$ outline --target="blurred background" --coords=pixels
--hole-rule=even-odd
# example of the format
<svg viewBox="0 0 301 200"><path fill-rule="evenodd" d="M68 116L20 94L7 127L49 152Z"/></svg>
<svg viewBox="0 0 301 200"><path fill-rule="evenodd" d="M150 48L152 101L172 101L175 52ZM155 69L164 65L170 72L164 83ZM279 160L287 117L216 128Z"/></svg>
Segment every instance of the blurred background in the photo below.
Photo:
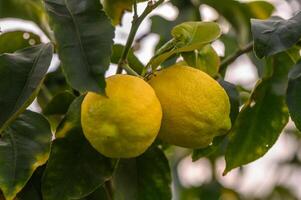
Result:
<svg viewBox="0 0 301 200"><path fill-rule="evenodd" d="M226 176L222 176L225 164L222 152L218 151L205 158L192 162L191 151L177 147L167 148L166 153L169 159L173 175L173 186L174 200L195 200L202 199L209 200L222 199L233 200L238 199L257 200L288 200L301 199L301 135L294 126L293 122L289 122L277 142L264 157L250 164L230 172ZM269 17L269 13L287 19L291 17L301 9L301 0L276 0L266 1L275 6L273 10L261 10L255 6L250 6L250 13L245 12L245 5L251 5L252 1L196 0L171 0L161 6L148 16L141 26L136 36L135 43L133 49L142 63L146 64L153 55L156 49L170 38L170 31L172 27L184 21L200 20L207 21L215 21L219 23L223 31L223 36L213 43L213 47L221 58L227 57L237 49L246 45L252 38L250 32L250 18L256 16L263 19ZM262 62L254 57L253 53L241 56L226 69L224 79L238 86L241 98L241 105L246 100L255 84L261 76L262 70ZM49 42L48 38L38 26L32 22L7 18L0 18L1 34L18 31L22 32L22 42L32 45L42 42ZM45 82L48 86L48 90L43 90L39 96L29 108L39 112L47 95L54 95L57 87L68 87L58 67L61 63L56 55L53 60ZM131 25L132 13L126 12L123 17L121 25L117 26L115 34L115 43L125 44ZM114 74L117 66L112 64L107 72L107 76ZM142 12L147 3L139 3L138 12ZM0 39L0 50L3 44Z"/></svg>

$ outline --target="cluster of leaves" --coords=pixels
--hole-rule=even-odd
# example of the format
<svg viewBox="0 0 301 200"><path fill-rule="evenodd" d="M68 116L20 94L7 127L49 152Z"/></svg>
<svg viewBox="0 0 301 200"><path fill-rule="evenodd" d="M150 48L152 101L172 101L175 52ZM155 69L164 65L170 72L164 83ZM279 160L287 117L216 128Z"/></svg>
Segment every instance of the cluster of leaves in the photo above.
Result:
<svg viewBox="0 0 301 200"><path fill-rule="evenodd" d="M95 151L85 139L80 124L80 107L84 94L88 91L103 93L105 88L104 75L110 63L118 63L125 46L113 43L114 33L114 25L119 24L124 10L131 10L135 0L120 1L96 0L9 0L0 2L0 18L17 18L35 22L48 37L52 44L42 44L38 35L20 30L1 33L0 39L0 188L6 200L19 199L23 200L90 199L105 199L111 196L114 188L114 199L171 199L171 175L168 161L163 150L169 147L157 142L138 158L116 160L107 158ZM190 66L199 68L218 80L226 90L231 100L231 119L234 126L227 136L216 138L209 148L193 150L193 161L205 156L218 156L225 155L227 166L225 172L253 161L263 156L275 143L288 120L289 114L299 129L301 128L301 94L297 92L301 86L301 69L299 40L301 36L301 13L288 20L277 17L268 18L274 9L272 5L264 1L254 1L245 4L234 0L219 2L212 0L193 1L187 0L170 0L172 4L181 11L173 22L156 15L151 17L152 24L150 32L159 34L160 38L155 55L145 67L131 49L128 55L128 64L138 74L145 75L149 68L165 67L180 57ZM258 61L252 52L249 56L258 68L260 79L247 100L241 101L239 88L223 80L223 76L227 66L220 69L221 59L210 44L219 38L225 45L225 58L234 53L240 46L254 40L254 49L257 56L264 59ZM202 22L199 8L201 4L206 4L214 8L220 15L218 21L226 21L233 27L229 33L222 35L218 24L213 22ZM53 54L59 54L60 65L56 71L47 73ZM26 109L36 97L43 113L36 113ZM204 192L216 188L221 191L221 186L217 182L198 192L198 197L204 198ZM227 189L226 193L236 193ZM249 21L253 18L262 19ZM241 112L238 108L243 105Z"/></svg>

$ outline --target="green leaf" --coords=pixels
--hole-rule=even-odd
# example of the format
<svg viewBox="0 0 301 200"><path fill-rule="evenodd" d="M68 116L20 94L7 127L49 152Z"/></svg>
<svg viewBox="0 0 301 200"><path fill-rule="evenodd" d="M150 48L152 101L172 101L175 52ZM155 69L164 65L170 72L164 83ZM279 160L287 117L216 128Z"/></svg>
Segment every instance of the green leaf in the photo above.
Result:
<svg viewBox="0 0 301 200"><path fill-rule="evenodd" d="M286 50L291 47L298 42L301 36L301 12L290 19L286 20L279 17L272 17L268 20L263 21L259 20L252 19L252 30L254 41L254 49L258 58L262 58L266 56L270 56L275 54Z"/></svg>
<svg viewBox="0 0 301 200"><path fill-rule="evenodd" d="M165 200L171 200L171 178L169 165L167 160L163 152L158 148L149 148L145 153L140 156L136 158L130 159L121 159L118 164L118 166L114 174L113 181L115 188L115 200L152 200L156 199Z"/></svg>
<svg viewBox="0 0 301 200"><path fill-rule="evenodd" d="M45 167L45 165L38 167L31 177L29 181L28 181L23 189L17 195L17 196L16 200L43 200L41 190L41 180Z"/></svg>
<svg viewBox="0 0 301 200"><path fill-rule="evenodd" d="M223 143L224 143L225 139L226 136L219 136L214 138L212 144L205 148L195 149L193 150L192 157L193 162L199 160L200 158L212 156L211 155L218 151Z"/></svg>
<svg viewBox="0 0 301 200"><path fill-rule="evenodd" d="M191 1L176 0L170 0L171 3L175 6L180 9L182 8L186 9L184 8L190 7L194 5Z"/></svg>
<svg viewBox="0 0 301 200"><path fill-rule="evenodd" d="M105 80L104 75L110 63L111 49L113 44L114 30L109 20L103 11L99 0L67 0L63 1L59 0L44 0L51 20L51 28L52 26L56 38L59 55L66 76L72 87L83 93L87 91L104 92L105 84Z"/></svg>
<svg viewBox="0 0 301 200"><path fill-rule="evenodd" d="M152 23L151 24L151 32L156 34L160 37L160 41L159 42L156 46L156 50L172 38L170 33L173 27L177 25L186 21L193 21L200 20L197 14L195 14L195 8L191 6L183 7L183 6L179 9L181 9L176 19L173 21L168 20L158 15L151 16L150 18Z"/></svg>
<svg viewBox="0 0 301 200"><path fill-rule="evenodd" d="M16 195L25 185L37 167L43 165L47 160L49 156L52 135L48 121L42 115L29 111L25 111L6 129L4 131L0 141L0 187L6 199L7 200L13 200Z"/></svg>
<svg viewBox="0 0 301 200"><path fill-rule="evenodd" d="M86 197L85 197L79 200L111 200L107 198L107 194L103 186L101 186L98 188L92 193Z"/></svg>
<svg viewBox="0 0 301 200"><path fill-rule="evenodd" d="M290 69L294 64L289 55L285 51L285 53L278 54L272 57L268 60L267 67L272 68L273 73L259 82L248 102L244 106L237 119L230 133L230 142L228 145L225 157L226 161L226 168L224 174L225 174L234 168L251 162L261 157L271 148L278 138L282 130L288 121L288 110L285 103L285 96L287 84L288 83L287 74Z"/></svg>
<svg viewBox="0 0 301 200"><path fill-rule="evenodd" d="M13 54L4 54L0 55L0 108L1 112L0 119L0 133L2 129L9 124L9 122L16 118L18 114L25 110L28 105L32 102L36 95L44 77L50 64L52 56L52 44L42 44L32 47L28 48L18 51Z"/></svg>
<svg viewBox="0 0 301 200"><path fill-rule="evenodd" d="M176 41L176 47L178 48L182 48L184 52L185 51L189 51L197 49L200 45L207 44L217 39L221 34L221 30L218 24L213 22L185 22L173 28L171 33L173 37Z"/></svg>
<svg viewBox="0 0 301 200"><path fill-rule="evenodd" d="M236 0L225 0L221 1L211 0L202 0L202 3L206 4L212 7L232 25L237 34L237 38L239 43L246 44L250 41L250 19L253 18L261 19L265 19L271 15L274 10L274 5L265 1L256 1L248 2L244 3Z"/></svg>
<svg viewBox="0 0 301 200"><path fill-rule="evenodd" d="M231 107L230 114L231 122L233 125L239 113L240 99L240 95L238 90L236 86L235 85L220 78L221 79L218 79L219 84L223 87L227 94L229 98Z"/></svg>
<svg viewBox="0 0 301 200"><path fill-rule="evenodd" d="M105 180L111 176L113 171L113 165L111 160L98 153L89 143L85 138L82 132L80 118L81 109L80 111L83 96L76 99L71 105L66 116L56 132L56 138L53 143L50 156L44 175L42 182L42 191L44 200L55 200L60 199L64 200L79 199L87 196L103 184Z"/></svg>
<svg viewBox="0 0 301 200"><path fill-rule="evenodd" d="M133 51L134 50L130 49L127 59L129 65L133 70L139 74L141 74L144 68L144 66L142 62L135 56ZM113 52L111 58L111 62L115 64L118 64L120 58L122 54L124 47L124 46L119 44L115 44L113 47Z"/></svg>
<svg viewBox="0 0 301 200"><path fill-rule="evenodd" d="M72 88L68 85L65 77L62 71L62 69L60 66L58 69L52 72L47 73L45 78L43 84L45 87L41 90L40 91L37 97L37 100L39 104L42 108L46 107L49 102L52 98L52 97L57 95L63 91L67 91L72 92Z"/></svg>
<svg viewBox="0 0 301 200"><path fill-rule="evenodd" d="M0 200L5 200L5 199L1 190L0 191Z"/></svg>
<svg viewBox="0 0 301 200"><path fill-rule="evenodd" d="M75 98L75 97L72 93L68 91L63 91L65 92L62 92L53 97L52 99L43 110L43 113L46 115L62 115L66 113L69 107L69 106Z"/></svg>
<svg viewBox="0 0 301 200"><path fill-rule="evenodd" d="M22 49L33 45L34 44L39 44L41 43L40 38L39 36L33 33L21 31L14 31L10 32L7 32L0 34L0 54L5 53L12 53L20 49Z"/></svg>
<svg viewBox="0 0 301 200"><path fill-rule="evenodd" d="M224 57L222 58L227 58L229 56L233 54L237 51L238 48L239 50L239 45L237 40L237 36L231 31L227 34L223 34L219 39L220 40L224 43L225 48Z"/></svg>
<svg viewBox="0 0 301 200"><path fill-rule="evenodd" d="M216 52L211 45L207 45L200 49L201 50L196 50L192 52L184 52L181 54L183 57L186 63L190 66L201 70L213 77L216 76L219 70L220 63L220 59Z"/></svg>
<svg viewBox="0 0 301 200"><path fill-rule="evenodd" d="M164 45L157 51L155 56L152 58L148 64L148 66L152 66L153 69L155 69L163 62L173 55L184 52L188 52L196 50L201 48L217 39L221 34L221 30L218 24L213 22L185 22L177 26L172 29L172 33L173 39Z"/></svg>
<svg viewBox="0 0 301 200"><path fill-rule="evenodd" d="M109 17L111 18L112 22L113 25L117 25L121 23L121 20L123 15L125 11L132 11L132 7L134 3L134 0L102 0L104 8L104 10ZM137 2L143 2L148 0L137 0Z"/></svg>
<svg viewBox="0 0 301 200"><path fill-rule="evenodd" d="M300 131L301 129L301 92L300 94L301 88L301 61L299 61L290 72L289 75L289 82L287 90L287 94L286 101L289 109L290 115L296 126Z"/></svg>
<svg viewBox="0 0 301 200"><path fill-rule="evenodd" d="M265 19L269 18L275 9L273 5L271 3L264 1L253 1L251 2L247 2L246 4L250 11L252 17L255 18L261 19Z"/></svg>
<svg viewBox="0 0 301 200"><path fill-rule="evenodd" d="M18 18L35 22L44 32L45 34L49 36L51 31L49 29L47 17L43 4L41 0L3 0L1 1L0 2L0 18Z"/></svg>

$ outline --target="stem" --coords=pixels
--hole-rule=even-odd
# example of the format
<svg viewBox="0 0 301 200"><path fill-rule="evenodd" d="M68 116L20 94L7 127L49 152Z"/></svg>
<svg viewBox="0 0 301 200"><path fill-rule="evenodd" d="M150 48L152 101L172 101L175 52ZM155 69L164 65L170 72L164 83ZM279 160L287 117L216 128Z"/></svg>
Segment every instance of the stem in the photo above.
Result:
<svg viewBox="0 0 301 200"><path fill-rule="evenodd" d="M202 21L202 17L199 9L202 4L200 1L198 4L194 6L194 16L196 21Z"/></svg>
<svg viewBox="0 0 301 200"><path fill-rule="evenodd" d="M48 89L44 83L41 85L41 91L44 95L46 99L47 103L49 103L50 102L52 98L52 94L51 93Z"/></svg>
<svg viewBox="0 0 301 200"><path fill-rule="evenodd" d="M134 19L138 18L137 4L137 0L134 0L134 16L133 17Z"/></svg>
<svg viewBox="0 0 301 200"><path fill-rule="evenodd" d="M104 183L104 188L106 192L108 200L113 200L113 192L111 180L109 180Z"/></svg>
<svg viewBox="0 0 301 200"><path fill-rule="evenodd" d="M131 68L127 63L123 63L122 66L122 67L128 74L139 77L141 76Z"/></svg>
<svg viewBox="0 0 301 200"><path fill-rule="evenodd" d="M253 42L252 42L248 44L244 47L240 49L239 49L231 55L223 60L220 67L220 71L223 71L227 66L233 62L239 57L244 54L249 52L252 51L252 50L254 46Z"/></svg>
<svg viewBox="0 0 301 200"><path fill-rule="evenodd" d="M124 48L120 59L118 64L117 73L121 73L122 71L122 69L124 69L128 72L126 68L124 67L127 62L127 58L132 45L136 34L139 27L142 22L146 17L149 13L150 13L162 3L164 2L164 0L160 0L155 3L154 3L151 1L150 0L147 6L141 15L138 18L136 1L135 0L134 7L134 15L131 28L126 44Z"/></svg>
<svg viewBox="0 0 301 200"><path fill-rule="evenodd" d="M114 198L114 192L112 180L114 176L120 161L120 159L117 159L117 160L114 167L113 173L111 178L106 181L105 182L103 186L105 190L106 194L108 200L113 200Z"/></svg>

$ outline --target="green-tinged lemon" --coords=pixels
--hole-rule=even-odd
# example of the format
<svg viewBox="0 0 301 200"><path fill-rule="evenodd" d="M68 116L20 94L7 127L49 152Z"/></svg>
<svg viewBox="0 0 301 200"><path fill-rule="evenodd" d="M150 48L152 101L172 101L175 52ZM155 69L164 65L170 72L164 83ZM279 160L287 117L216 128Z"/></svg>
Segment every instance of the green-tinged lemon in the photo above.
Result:
<svg viewBox="0 0 301 200"><path fill-rule="evenodd" d="M90 92L85 97L82 104L81 120L83 131L85 136L93 147L102 154L108 157L119 158L124 158L135 157L143 153L154 141L159 131L162 117L162 112L160 103L152 87L146 82L138 77L127 75L115 75L106 79L106 96Z"/></svg>

